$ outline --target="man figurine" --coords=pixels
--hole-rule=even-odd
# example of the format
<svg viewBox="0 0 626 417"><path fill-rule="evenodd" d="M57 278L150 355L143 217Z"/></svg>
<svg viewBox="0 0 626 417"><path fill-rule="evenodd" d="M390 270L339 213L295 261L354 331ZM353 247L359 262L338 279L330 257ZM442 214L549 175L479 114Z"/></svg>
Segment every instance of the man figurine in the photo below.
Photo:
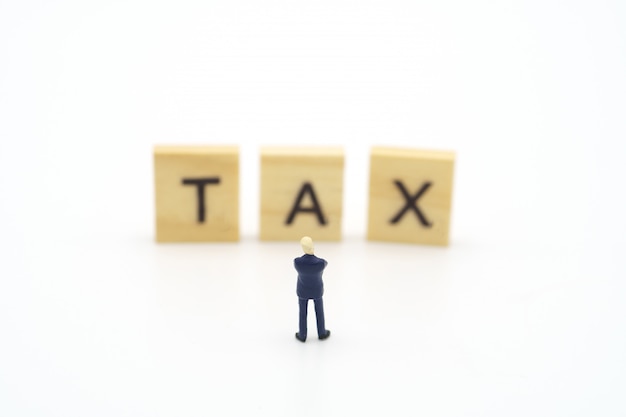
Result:
<svg viewBox="0 0 626 417"><path fill-rule="evenodd" d="M327 261L314 255L313 242L310 237L304 236L300 241L304 255L294 259L294 266L298 273L297 288L297 295L299 299L299 332L295 334L296 339L305 343L307 336L307 317L308 301L313 298L314 302L317 322L318 339L325 340L330 336L330 331L325 329L325 323L322 297L324 292L322 276L323 271L327 264Z"/></svg>

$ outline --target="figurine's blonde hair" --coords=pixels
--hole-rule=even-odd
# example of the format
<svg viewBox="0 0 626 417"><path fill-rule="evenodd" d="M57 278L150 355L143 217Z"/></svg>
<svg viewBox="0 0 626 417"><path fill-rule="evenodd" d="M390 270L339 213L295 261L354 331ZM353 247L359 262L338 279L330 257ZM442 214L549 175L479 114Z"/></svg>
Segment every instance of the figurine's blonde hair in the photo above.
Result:
<svg viewBox="0 0 626 417"><path fill-rule="evenodd" d="M300 243L302 247L303 252L310 255L313 255L314 251L313 243L312 239L308 236L305 236L301 238Z"/></svg>

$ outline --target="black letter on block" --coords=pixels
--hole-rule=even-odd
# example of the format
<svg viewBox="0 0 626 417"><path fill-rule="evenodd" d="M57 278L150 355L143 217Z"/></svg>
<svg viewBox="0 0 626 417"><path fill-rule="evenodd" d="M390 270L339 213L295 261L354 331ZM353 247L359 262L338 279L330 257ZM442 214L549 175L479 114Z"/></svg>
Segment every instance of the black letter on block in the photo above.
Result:
<svg viewBox="0 0 626 417"><path fill-rule="evenodd" d="M205 200L205 186L212 184L219 184L220 182L219 177L212 177L210 178L185 178L181 181L183 185L194 185L197 187L198 215L198 223L204 223L206 215Z"/></svg>
<svg viewBox="0 0 626 417"><path fill-rule="evenodd" d="M303 184L297 197L294 205L286 221L287 226L293 222L293 221L297 212L312 212L316 214L318 220L321 225L325 225L326 221L323 214L320 206L317 200L316 195L312 186L309 182ZM309 193L314 206L305 208L300 206L301 202L303 199L306 193Z"/></svg>
<svg viewBox="0 0 626 417"><path fill-rule="evenodd" d="M421 224L426 227L431 227L432 225L424 216L423 214L417 206L417 201L425 192L432 184L431 182L425 182L415 195L411 196L406 189L403 184L399 180L395 180L394 183L400 190L405 199L405 205L396 216L393 217L390 221L391 225L392 224L398 223L402 216L408 211L412 209L417 216Z"/></svg>

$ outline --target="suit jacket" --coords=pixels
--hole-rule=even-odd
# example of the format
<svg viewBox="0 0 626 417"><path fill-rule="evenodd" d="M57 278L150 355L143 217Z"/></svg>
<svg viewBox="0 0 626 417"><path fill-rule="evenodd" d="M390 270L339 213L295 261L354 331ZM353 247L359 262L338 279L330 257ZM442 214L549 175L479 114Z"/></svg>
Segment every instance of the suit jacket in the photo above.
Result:
<svg viewBox="0 0 626 417"><path fill-rule="evenodd" d="M327 264L327 261L314 255L305 254L302 256L294 259L294 266L298 273L297 288L297 294L299 298L310 299L317 299L322 297L324 290L322 277L323 271Z"/></svg>

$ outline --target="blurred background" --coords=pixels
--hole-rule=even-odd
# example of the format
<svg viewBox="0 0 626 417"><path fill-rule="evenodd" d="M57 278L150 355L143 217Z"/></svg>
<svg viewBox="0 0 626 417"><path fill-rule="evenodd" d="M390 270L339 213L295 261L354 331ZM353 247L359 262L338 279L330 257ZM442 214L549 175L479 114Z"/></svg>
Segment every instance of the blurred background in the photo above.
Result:
<svg viewBox="0 0 626 417"><path fill-rule="evenodd" d="M618 1L256 1L100 1L0 1L0 414L10 416L135 416L372 414L448 416L529 415L625 415L626 365L626 269L621 258L626 248L623 184L626 173L626 4ZM292 338L298 321L292 258L300 255L299 244L258 242L260 145L342 145L345 149L343 241L317 245L318 255L327 258L327 322L334 335L328 341L299 344ZM157 245L154 241L152 147L157 144L237 144L241 153L241 243ZM451 240L449 248L386 244L365 241L370 147L377 145L456 151Z"/></svg>

